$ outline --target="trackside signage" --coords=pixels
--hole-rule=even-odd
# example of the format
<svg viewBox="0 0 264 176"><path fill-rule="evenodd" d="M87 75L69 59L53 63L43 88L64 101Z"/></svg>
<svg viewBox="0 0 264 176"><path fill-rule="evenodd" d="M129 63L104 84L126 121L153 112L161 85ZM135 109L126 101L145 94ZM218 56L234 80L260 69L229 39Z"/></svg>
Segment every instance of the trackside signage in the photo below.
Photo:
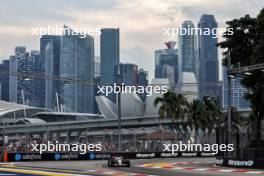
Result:
<svg viewBox="0 0 264 176"><path fill-rule="evenodd" d="M243 159L239 160L241 159L229 158L219 158L221 157L217 158L216 165L223 166L234 167L251 168L261 168L263 169L264 167L263 166L264 160L262 159L251 159L245 160L247 159Z"/></svg>
<svg viewBox="0 0 264 176"><path fill-rule="evenodd" d="M197 152L182 152L184 153L178 152L173 153L167 152L130 152L112 153L114 152L104 153L92 152L84 154L74 153L66 153L58 152L56 153L41 153L43 154L35 153L8 153L8 160L6 161L18 161L16 162L23 161L46 161L73 160L106 160L114 156L123 156L124 158L131 159L138 159L159 158L167 158L186 157L206 157L215 156L215 155L211 153Z"/></svg>

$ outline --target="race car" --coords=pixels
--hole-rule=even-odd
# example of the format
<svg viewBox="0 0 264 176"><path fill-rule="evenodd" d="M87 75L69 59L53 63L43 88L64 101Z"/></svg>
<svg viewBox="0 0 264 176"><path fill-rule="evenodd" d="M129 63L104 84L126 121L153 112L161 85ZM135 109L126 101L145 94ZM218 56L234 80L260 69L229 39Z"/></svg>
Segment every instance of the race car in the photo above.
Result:
<svg viewBox="0 0 264 176"><path fill-rule="evenodd" d="M119 157L111 157L108 161L108 167L130 167L130 161L128 160L118 156Z"/></svg>

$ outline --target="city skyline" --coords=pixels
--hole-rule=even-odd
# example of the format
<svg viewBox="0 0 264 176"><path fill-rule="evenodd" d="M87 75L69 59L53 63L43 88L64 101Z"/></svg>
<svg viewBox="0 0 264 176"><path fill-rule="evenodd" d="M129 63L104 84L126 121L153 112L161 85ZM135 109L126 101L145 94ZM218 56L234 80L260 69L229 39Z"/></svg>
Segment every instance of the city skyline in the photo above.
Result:
<svg viewBox="0 0 264 176"><path fill-rule="evenodd" d="M162 35L163 31L163 27L180 27L181 23L186 20L191 20L196 25L202 13L214 14L220 27L225 27L225 21L248 13L254 17L259 10L261 2L257 0L246 2L239 0L231 2L226 0L226 1L217 2L192 0L192 1L183 2L176 0L170 0L166 1L156 0L154 4L153 1L146 1L142 2L137 0L131 1L121 0L113 0L90 2L79 0L75 2L59 3L62 1L48 1L46 4L42 3L36 3L32 0L25 2L16 1L12 2L6 1L1 2L1 10L5 20L0 22L1 29L0 36L5 42L0 44L0 60L6 59L14 52L14 46L26 46L30 51L39 48L39 43L38 38L41 36L31 36L31 28L36 26L59 25L68 24L72 27L84 26L91 27L101 27L99 28L111 27L120 28L120 62L139 63L139 67L148 71L151 80L154 76L154 56L153 51L163 47L163 43L172 39ZM99 36L95 36L95 55L99 55ZM142 20L129 20L127 19L139 18ZM60 11L53 11L60 6ZM16 8L16 12L12 10ZM15 24L13 21L17 21Z"/></svg>

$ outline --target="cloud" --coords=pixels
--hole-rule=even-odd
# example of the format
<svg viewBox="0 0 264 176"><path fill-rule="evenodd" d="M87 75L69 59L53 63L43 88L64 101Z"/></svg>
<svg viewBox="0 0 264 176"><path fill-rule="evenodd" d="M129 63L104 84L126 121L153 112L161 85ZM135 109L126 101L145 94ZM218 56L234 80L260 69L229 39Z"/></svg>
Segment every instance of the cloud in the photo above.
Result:
<svg viewBox="0 0 264 176"><path fill-rule="evenodd" d="M39 49L39 38L31 35L31 28L36 26L61 25L66 24L72 27L92 27L96 28L111 27L120 27L120 32L121 60L138 64L148 70L151 76L154 71L154 50L165 48L164 42L171 39L163 36L163 27L179 27L184 20L192 20L196 25L202 13L207 13L214 14L219 23L219 27L225 27L225 21L242 16L248 13L254 16L258 13L264 4L263 0L253 0L249 1L239 0L223 0L219 1L205 0L118 0L98 0L94 1L80 0L69 1L61 0L47 0L43 1L29 0L25 1L17 0L2 0L0 8L0 38L2 39L0 45L0 56L6 58L13 53L15 45L26 45L30 49ZM95 37L96 47L96 55L99 55L99 38Z"/></svg>

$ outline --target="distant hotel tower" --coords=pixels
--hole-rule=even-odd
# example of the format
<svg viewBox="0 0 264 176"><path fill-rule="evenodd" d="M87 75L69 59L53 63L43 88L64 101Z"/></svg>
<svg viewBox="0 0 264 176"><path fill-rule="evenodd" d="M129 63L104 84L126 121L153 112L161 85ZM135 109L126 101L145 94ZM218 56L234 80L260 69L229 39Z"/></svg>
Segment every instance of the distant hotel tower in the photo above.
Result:
<svg viewBox="0 0 264 176"><path fill-rule="evenodd" d="M209 28L211 32L213 28L217 28L219 26L218 25L213 15L209 15L203 14L198 24L198 28L201 28L202 34L198 36L199 59L200 65L200 73L198 81L199 80L200 84L199 88L200 98L204 96L213 96L219 98L219 89L218 85L219 81L218 60L218 49L216 45L217 43L217 35L212 35L214 34L210 33L210 35L205 35L205 30Z"/></svg>

